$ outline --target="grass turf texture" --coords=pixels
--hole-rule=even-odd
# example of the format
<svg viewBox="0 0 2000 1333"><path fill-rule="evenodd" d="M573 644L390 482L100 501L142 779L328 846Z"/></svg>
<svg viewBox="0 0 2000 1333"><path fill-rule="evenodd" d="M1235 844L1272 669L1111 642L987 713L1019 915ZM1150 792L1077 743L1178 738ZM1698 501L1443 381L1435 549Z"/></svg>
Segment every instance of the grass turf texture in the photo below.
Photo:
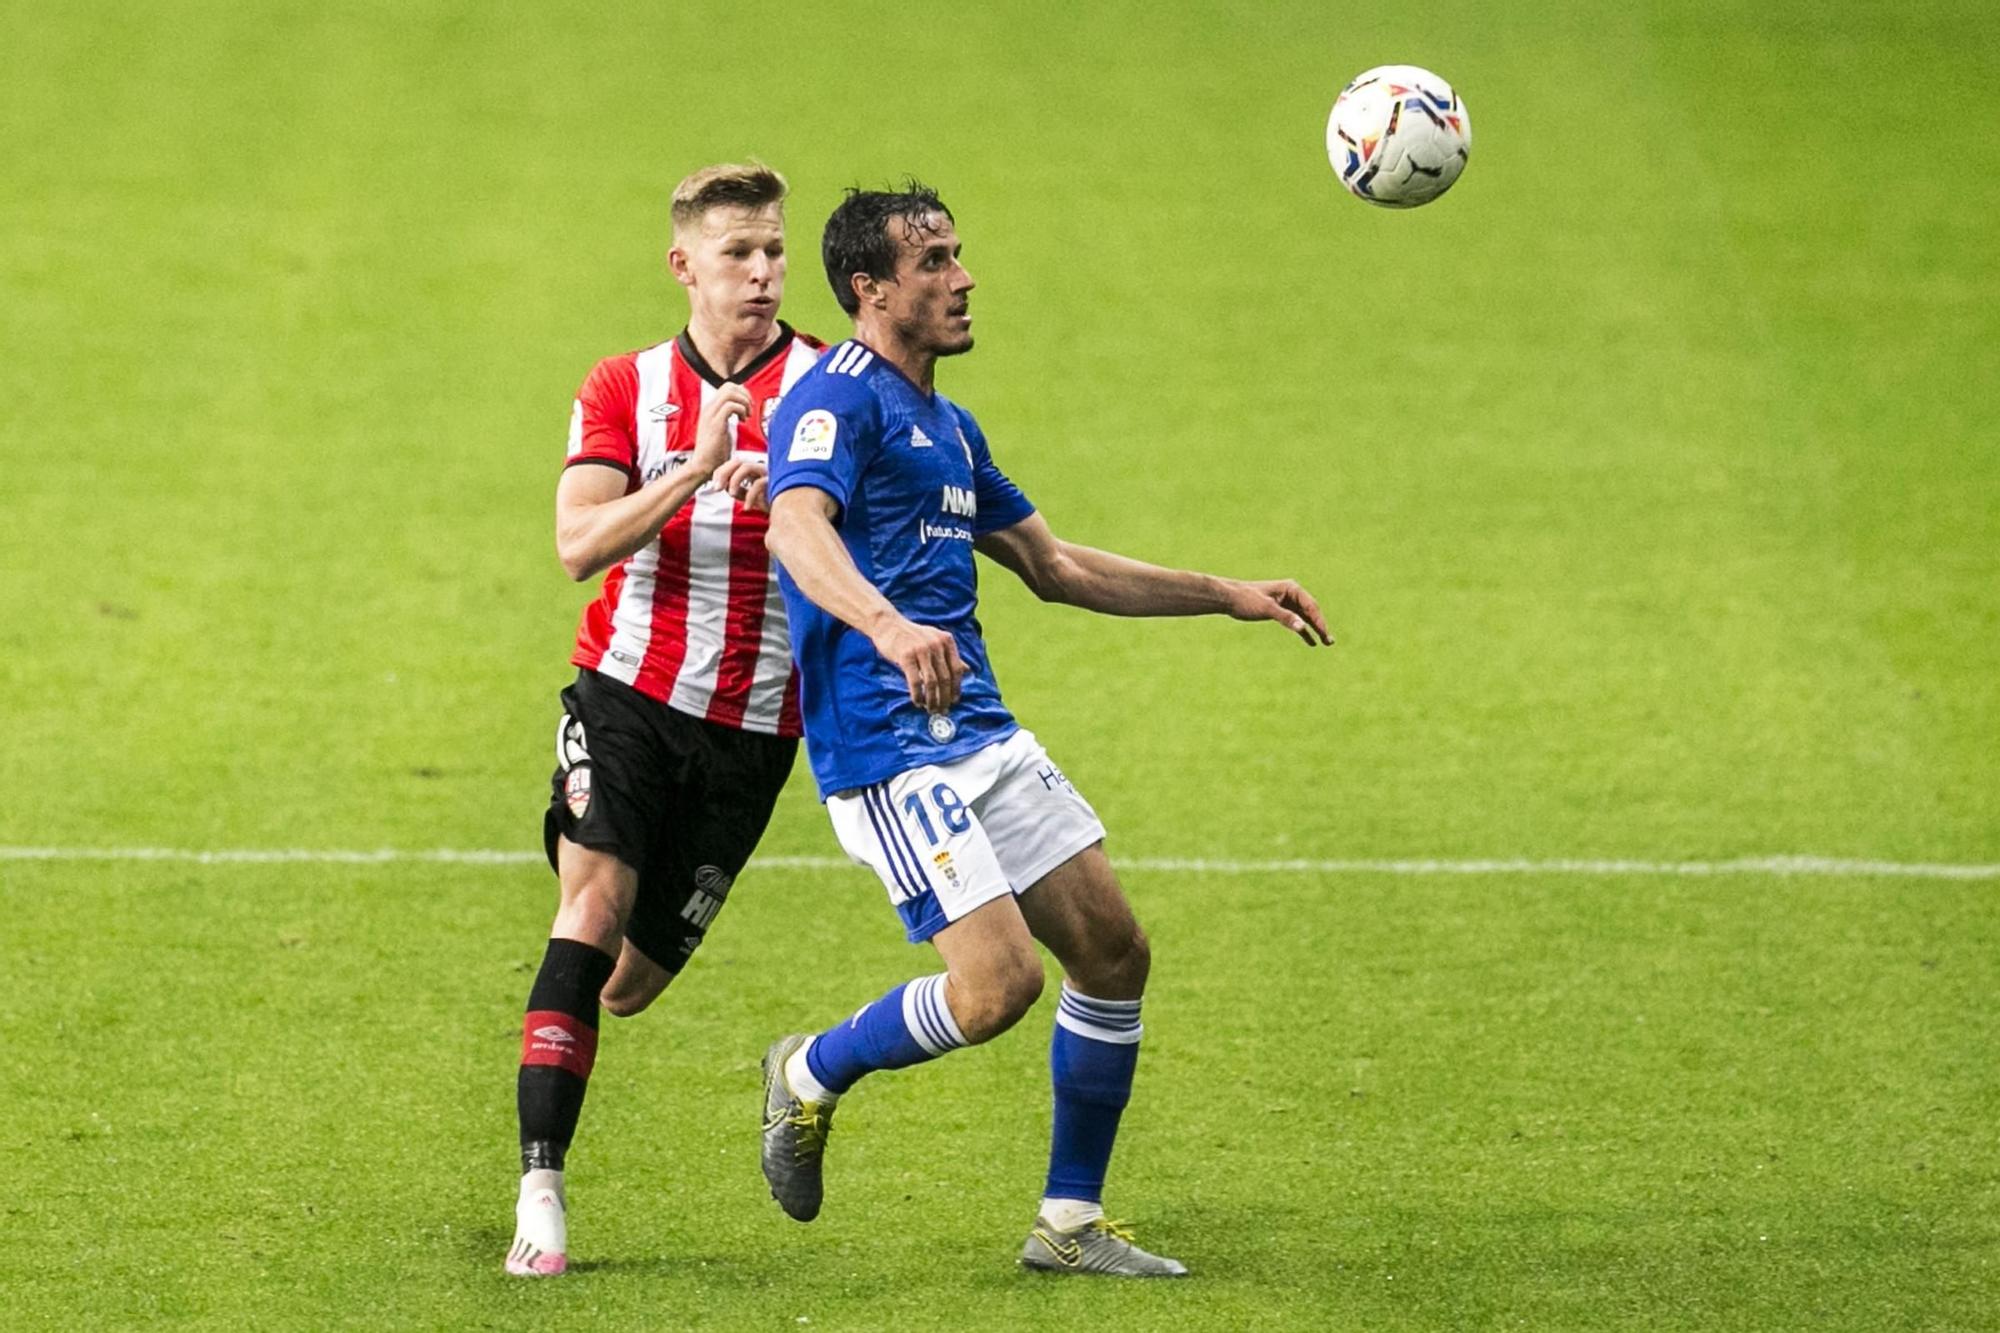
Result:
<svg viewBox="0 0 2000 1333"><path fill-rule="evenodd" d="M9 1081L31 1089L29 1133L8 1154L38 1165L9 1220L35 1229L39 1271L9 1280L30 1308L118 1324L153 1318L459 1326L586 1313L617 1323L859 1327L1161 1325L1527 1326L1971 1327L1991 1294L1990 1052L2000 944L1980 889L1822 880L1747 895L1738 884L1271 878L1226 915L1192 876L1134 876L1162 955L1139 1091L1118 1162L1125 1204L1202 1275L1190 1284L1130 1287L1043 1280L1012 1269L1046 1146L1044 1014L1011 1039L918 1075L877 1080L843 1107L831 1149L828 1213L800 1229L763 1198L752 1130L757 1058L768 1035L907 974L910 956L878 923L865 876L764 872L658 1016L608 1027L572 1181L579 1271L559 1284L519 1284L496 1271L510 1234L506 1078L518 1050L517 996L532 974L539 874L529 869L442 869L414 897L404 871L137 869L116 923L78 919L74 871L36 866L24 878L22 990L60 989L74 1009L13 1029ZM807 912L835 970L770 945ZM944 1137L954 1153L906 1151Z"/></svg>
<svg viewBox="0 0 2000 1333"><path fill-rule="evenodd" d="M1964 862L2000 861L2000 246L1995 54L1971 4L1719 4L1591 12L1509 4L1348 16L1322 7L997 7L976 15L375 5L16 8L0 63L8 162L0 211L0 419L7 559L0 561L0 845L532 847L562 665L579 600L549 553L549 501L571 392L594 357L671 334L681 306L659 267L666 189L691 164L756 153L793 177L793 322L841 332L815 263L818 224L844 184L917 171L960 213L981 347L942 375L1061 533L1178 564L1302 578L1328 605L1343 646L1309 655L1264 626L1110 622L1043 607L995 575L986 620L1009 697L1108 818L1116 851L1157 856L1713 858L1779 852ZM765 1200L750 1156L756 1057L772 1034L829 1019L924 966L862 876L752 869L706 951L656 1015L610 1028L576 1155L576 1278L527 1290L497 1275L510 1210L514 1034L553 892L535 868L0 864L0 1148L27 1167L0 1207L13 1264L0 1280L10 1323L517 1324L578 1315L620 1324L1499 1327L1991 1327L2000 1273L1994 994L2000 900L1993 882L1130 876L1160 954L1138 1100L1114 1170L1113 1205L1201 1275L1171 1288L1039 1283L1010 1269L1041 1173L1045 1015L987 1049L869 1085L841 1112L828 1216L800 1230ZM1388 59L1434 66L1468 97L1478 134L1466 179L1432 209L1388 215L1342 197L1317 140L1340 82ZM801 780L782 802L767 851L825 855L832 841ZM1918 147L1888 132L1912 89L1940 90Z"/></svg>

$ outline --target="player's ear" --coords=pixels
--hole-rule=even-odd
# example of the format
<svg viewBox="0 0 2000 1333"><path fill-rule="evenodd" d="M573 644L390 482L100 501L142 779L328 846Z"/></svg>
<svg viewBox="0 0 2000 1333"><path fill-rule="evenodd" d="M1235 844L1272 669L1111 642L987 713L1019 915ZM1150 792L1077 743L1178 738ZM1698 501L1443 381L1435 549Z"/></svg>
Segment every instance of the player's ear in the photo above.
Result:
<svg viewBox="0 0 2000 1333"><path fill-rule="evenodd" d="M850 275L851 289L861 304L879 308L886 303L886 298L881 289L882 284L877 278L865 273L855 273Z"/></svg>
<svg viewBox="0 0 2000 1333"><path fill-rule="evenodd" d="M694 282L694 276L688 252L677 243L669 247L666 255L667 265L672 276L684 287L691 287Z"/></svg>

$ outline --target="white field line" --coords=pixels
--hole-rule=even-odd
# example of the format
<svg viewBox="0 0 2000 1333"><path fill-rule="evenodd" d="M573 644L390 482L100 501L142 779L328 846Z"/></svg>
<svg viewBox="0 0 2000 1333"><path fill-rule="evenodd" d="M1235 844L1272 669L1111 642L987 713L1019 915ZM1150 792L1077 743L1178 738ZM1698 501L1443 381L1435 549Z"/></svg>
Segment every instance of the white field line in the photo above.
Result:
<svg viewBox="0 0 2000 1333"><path fill-rule="evenodd" d="M1708 861L1667 861L1624 859L1248 859L1117 857L1116 864L1133 871L1217 875L1299 874L1366 874L1412 876L1568 875L1637 877L1798 876L1891 877L1952 880L2000 880L2000 864L1952 864L1783 855ZM207 865L338 864L371 865L413 863L480 865L536 864L545 860L539 851L480 849L306 849L0 846L0 861L176 862ZM757 856L754 866L776 869L826 870L852 867L844 856Z"/></svg>

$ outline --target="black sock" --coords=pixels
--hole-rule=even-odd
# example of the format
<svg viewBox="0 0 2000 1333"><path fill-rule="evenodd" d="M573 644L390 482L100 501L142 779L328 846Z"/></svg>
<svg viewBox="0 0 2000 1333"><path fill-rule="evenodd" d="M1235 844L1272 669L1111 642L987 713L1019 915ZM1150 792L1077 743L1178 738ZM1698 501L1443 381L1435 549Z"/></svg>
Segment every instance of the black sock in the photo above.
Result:
<svg viewBox="0 0 2000 1333"><path fill-rule="evenodd" d="M516 1084L523 1171L561 1168L576 1127L596 1050L599 994L612 975L616 960L595 947L574 940L551 938L529 998L523 1026L522 1058Z"/></svg>

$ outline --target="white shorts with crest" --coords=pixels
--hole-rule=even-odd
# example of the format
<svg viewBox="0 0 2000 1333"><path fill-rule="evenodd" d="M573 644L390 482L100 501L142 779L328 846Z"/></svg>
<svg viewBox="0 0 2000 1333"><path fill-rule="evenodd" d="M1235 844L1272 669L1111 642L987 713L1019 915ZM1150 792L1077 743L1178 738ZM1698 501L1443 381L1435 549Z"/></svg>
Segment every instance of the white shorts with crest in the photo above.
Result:
<svg viewBox="0 0 2000 1333"><path fill-rule="evenodd" d="M1031 732L1024 730L950 764L919 766L880 783L830 796L826 805L841 846L851 859L876 871L914 942L921 942L983 904L1008 893L1020 894L1060 865L1105 838L1105 830L1092 807L1057 768Z"/></svg>

